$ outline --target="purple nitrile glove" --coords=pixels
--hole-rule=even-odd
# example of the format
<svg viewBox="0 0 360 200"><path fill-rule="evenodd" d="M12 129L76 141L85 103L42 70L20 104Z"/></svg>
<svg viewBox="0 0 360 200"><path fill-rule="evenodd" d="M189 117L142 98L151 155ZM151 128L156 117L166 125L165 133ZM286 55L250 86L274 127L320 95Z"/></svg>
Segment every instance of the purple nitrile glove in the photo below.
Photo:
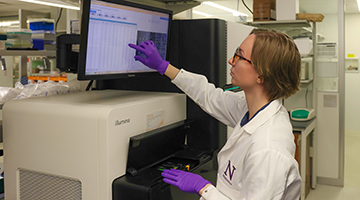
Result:
<svg viewBox="0 0 360 200"><path fill-rule="evenodd" d="M155 45L151 40L140 43L138 46L134 44L128 44L130 47L144 54L145 54L146 58L144 58L138 55L134 56L134 58L150 68L153 69L157 70L160 74L164 74L169 64L169 62L162 59Z"/></svg>
<svg viewBox="0 0 360 200"><path fill-rule="evenodd" d="M164 178L163 181L169 184L173 185L177 187L181 190L185 192L192 193L198 193L202 188L208 184L211 184L211 182L207 180L206 180L199 175L193 173L187 172L180 170L175 169L167 170L165 168L161 174Z"/></svg>

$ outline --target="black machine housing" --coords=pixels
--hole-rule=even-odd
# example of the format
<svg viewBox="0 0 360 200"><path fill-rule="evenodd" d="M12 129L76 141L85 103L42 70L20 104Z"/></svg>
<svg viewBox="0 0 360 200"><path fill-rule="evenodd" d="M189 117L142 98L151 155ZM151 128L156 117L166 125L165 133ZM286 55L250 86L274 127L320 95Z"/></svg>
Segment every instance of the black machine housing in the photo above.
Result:
<svg viewBox="0 0 360 200"><path fill-rule="evenodd" d="M163 182L162 179L161 173L163 169L170 169L174 168L186 171L193 171L212 159L212 152L208 152L191 149L185 144L186 136L188 135L191 128L191 122L180 122L175 124L174 124L130 138L130 142L127 165L127 174L114 180L112 189L113 193L113 199L130 200L140 199L145 200L168 200L173 199L169 185Z"/></svg>
<svg viewBox="0 0 360 200"><path fill-rule="evenodd" d="M199 20L173 20L172 24L169 57L170 63L175 66L199 74L205 75L210 83L212 83L217 87L223 87L226 83L227 58L226 55L226 21L218 19L201 19ZM226 138L226 126L206 113L194 102L189 98L187 98L187 119L194 121L192 127L194 130L188 137L188 145L190 148L214 152L225 144ZM96 81L96 85L97 89L117 89L126 90L149 91L171 92L184 93L169 81L171 80L168 77L157 74L157 76L152 76L137 78L106 80L100 80Z"/></svg>
<svg viewBox="0 0 360 200"><path fill-rule="evenodd" d="M72 45L80 44L80 35L78 34L62 34L57 37L56 42L56 46L57 50L56 53L56 57L61 59L56 59L56 66L61 72L76 73L77 73L78 69L78 64L79 52L73 51L72 47L74 46Z"/></svg>
<svg viewBox="0 0 360 200"><path fill-rule="evenodd" d="M217 87L223 87L226 83L226 71L227 67L226 48L226 21L217 19L203 19L201 20L173 20L172 25L169 58L170 63L175 66L193 72L205 75L211 84L212 83ZM198 164L194 170L201 172L202 167L210 165L216 174L208 179L213 183L216 183L217 160L216 157L217 153L226 142L227 130L226 126L206 113L194 102L189 98L187 98L187 119L192 121L190 128L186 130L187 140L187 155L191 155L194 159L198 159ZM114 200L131 199L183 199L177 195L169 194L169 190L164 182L158 180L160 172L155 170L155 178L148 173L147 170L154 170L149 164L149 169L145 170L147 175L142 176L140 172L139 177L134 176L129 173L124 177L121 177L114 182L113 190ZM96 85L97 89L116 89L127 90L150 91L173 92L182 93L167 77L159 74L155 76L110 80L100 80L96 81ZM135 198L125 198L117 193L123 190L131 191ZM162 144L171 143L171 140L164 140ZM202 159L203 154L209 157L206 159ZM129 150L129 158L133 156ZM199 199L197 195L191 199ZM120 190L119 187L125 187Z"/></svg>

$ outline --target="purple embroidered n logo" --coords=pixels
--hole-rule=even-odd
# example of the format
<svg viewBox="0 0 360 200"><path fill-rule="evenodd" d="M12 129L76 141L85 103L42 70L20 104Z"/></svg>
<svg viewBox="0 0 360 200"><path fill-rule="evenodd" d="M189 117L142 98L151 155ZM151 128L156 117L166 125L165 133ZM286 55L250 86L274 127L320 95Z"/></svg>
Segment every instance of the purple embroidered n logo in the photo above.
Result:
<svg viewBox="0 0 360 200"><path fill-rule="evenodd" d="M236 169L235 167L231 165L231 161L229 159L228 165L224 172L225 175L228 176L227 172L228 174L229 172L229 176L231 182L234 173ZM232 170L231 168L232 166Z"/></svg>

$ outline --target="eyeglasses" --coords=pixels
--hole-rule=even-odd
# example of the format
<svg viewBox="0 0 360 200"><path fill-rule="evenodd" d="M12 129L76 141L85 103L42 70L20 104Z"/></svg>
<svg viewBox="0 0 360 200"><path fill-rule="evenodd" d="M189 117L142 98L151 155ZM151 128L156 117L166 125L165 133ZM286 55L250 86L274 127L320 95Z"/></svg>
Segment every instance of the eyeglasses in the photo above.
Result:
<svg viewBox="0 0 360 200"><path fill-rule="evenodd" d="M251 64L253 63L249 60L238 54L237 54L239 51L239 47L238 47L235 52L233 57L233 61L232 59L233 63L235 63L236 57L239 57L239 59L243 60Z"/></svg>

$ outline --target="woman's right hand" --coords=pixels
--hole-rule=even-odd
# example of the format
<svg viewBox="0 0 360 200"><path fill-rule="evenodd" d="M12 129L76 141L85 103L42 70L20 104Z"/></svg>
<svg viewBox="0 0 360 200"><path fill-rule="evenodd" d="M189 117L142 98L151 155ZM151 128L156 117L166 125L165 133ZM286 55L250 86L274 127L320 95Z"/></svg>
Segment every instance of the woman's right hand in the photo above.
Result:
<svg viewBox="0 0 360 200"><path fill-rule="evenodd" d="M149 40L141 43L138 46L134 44L129 44L129 48L130 47L142 53L147 57L145 58L138 55L134 56L135 60L139 61L148 67L156 70L161 74L163 75L167 69L169 64L169 62L161 58L160 54L158 50L153 42Z"/></svg>

